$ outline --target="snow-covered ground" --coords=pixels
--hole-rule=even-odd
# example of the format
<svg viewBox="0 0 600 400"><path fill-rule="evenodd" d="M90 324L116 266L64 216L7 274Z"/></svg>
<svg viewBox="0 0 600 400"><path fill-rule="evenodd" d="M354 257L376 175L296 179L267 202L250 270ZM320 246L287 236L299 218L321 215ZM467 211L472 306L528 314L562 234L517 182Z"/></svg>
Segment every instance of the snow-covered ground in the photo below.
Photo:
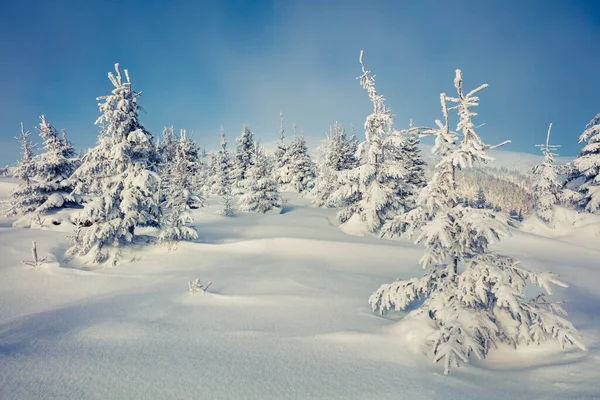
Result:
<svg viewBox="0 0 600 400"><path fill-rule="evenodd" d="M562 350L553 343L516 349L502 347L492 351L486 360L465 365L444 377L442 365L434 364L420 345L424 326L413 320L410 325L401 323L402 314L373 315L366 300L380 284L421 274L417 264L423 247L406 242L347 235L329 223L335 211L310 207L308 201L288 194L289 202L281 215L238 214L233 218L217 217L215 204L197 211L194 216L200 239L169 252L163 247L141 247L128 250L119 266L94 269L62 260L71 230L65 223L42 230L10 228L12 220L0 219L0 398L5 399L189 399L521 399L600 399L600 240L578 242L519 231L501 244L502 250L534 269L546 269L558 272L570 287L555 289L555 297L570 300L566 306L572 322L579 328L590 351ZM36 270L20 263L30 259L31 240L37 240L39 254L51 258L45 267ZM188 281L197 278L213 282L206 294L191 295L187 289ZM0 182L0 196L7 196L11 182Z"/></svg>

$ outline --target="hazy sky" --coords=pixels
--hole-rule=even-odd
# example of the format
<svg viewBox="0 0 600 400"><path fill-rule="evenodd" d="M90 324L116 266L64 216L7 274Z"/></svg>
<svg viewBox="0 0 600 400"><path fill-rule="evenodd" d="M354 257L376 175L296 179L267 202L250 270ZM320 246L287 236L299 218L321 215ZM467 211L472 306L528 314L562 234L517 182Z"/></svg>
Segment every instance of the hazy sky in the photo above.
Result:
<svg viewBox="0 0 600 400"><path fill-rule="evenodd" d="M108 94L112 87L106 75L116 61L129 70L135 90L142 90L143 124L157 136L165 125L188 128L203 147L216 148L219 128L223 124L231 143L246 122L265 143L276 139L280 111L284 112L290 135L292 121L310 137L322 136L333 121L355 125L361 135L364 119L371 109L367 95L355 78L360 74L359 51L365 49L365 63L377 76L377 86L396 115L396 128L407 126L410 117L419 125L431 125L440 117L439 92L453 93L454 69L462 68L467 89L486 82L491 86L482 93L477 123L486 123L479 131L487 143L511 138L510 150L536 152L534 145L544 141L548 123L553 122L554 141L563 145L561 155L574 155L580 150L576 140L589 121L600 109L600 55L596 48L600 42L600 1L503 0L437 1L418 0L372 1L237 1L128 0L64 1L2 0L0 6L0 165L17 159L18 146L13 137L18 133L21 120L32 132L42 113L58 128L65 128L78 148L94 146L98 129L93 123L99 114L95 97Z"/></svg>

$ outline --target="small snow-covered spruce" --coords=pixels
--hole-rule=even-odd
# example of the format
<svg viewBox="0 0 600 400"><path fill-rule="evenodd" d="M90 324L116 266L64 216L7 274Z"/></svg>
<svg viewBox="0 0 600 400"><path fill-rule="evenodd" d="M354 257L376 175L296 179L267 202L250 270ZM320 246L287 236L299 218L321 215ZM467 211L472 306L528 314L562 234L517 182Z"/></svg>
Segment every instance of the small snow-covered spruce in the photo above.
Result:
<svg viewBox="0 0 600 400"><path fill-rule="evenodd" d="M21 132L19 136L15 137L21 144L21 159L18 163L13 173L13 177L23 182L9 195L8 204L8 208L6 211L7 216L22 215L34 212L40 204L44 203L44 197L39 188L33 180L36 174L36 166L34 158L35 147L29 139L30 132L25 130L21 122Z"/></svg>
<svg viewBox="0 0 600 400"><path fill-rule="evenodd" d="M237 144L234 167L232 173L233 184L238 192L243 192L245 185L245 181L248 169L251 167L255 144L254 143L253 135L248 126L244 126L241 136L236 140Z"/></svg>
<svg viewBox="0 0 600 400"><path fill-rule="evenodd" d="M31 266L35 268L37 268L43 265L47 260L48 259L44 257L39 259L38 255L36 241L32 241L32 254L33 260L31 261L22 261L23 264Z"/></svg>
<svg viewBox="0 0 600 400"><path fill-rule="evenodd" d="M383 96L377 93L375 86L375 76L365 69L363 62L363 53L361 50L360 61L363 73L359 78L361 84L367 91L373 105L373 112L367 117L364 125L365 129L366 140L360 144L358 149L359 165L351 170L344 171L339 174L340 180L344 183L332 195L331 201L350 201L352 202L337 214L338 221L342 224L355 217L371 232L379 230L385 222L392 219L396 214L408 211L405 204L406 182L408 172L404 165L394 155L399 137L392 134L393 117L390 109L386 107Z"/></svg>
<svg viewBox="0 0 600 400"><path fill-rule="evenodd" d="M425 253L419 262L426 271L422 278L413 278L382 285L369 299L372 309L382 313L392 309L402 310L415 301L422 300L422 304L405 318L419 316L430 319L435 332L429 337L434 362L443 362L446 375L461 361L466 362L473 355L483 359L499 341L515 346L522 344L539 343L552 337L562 345L574 344L585 349L574 326L562 316L566 314L559 303L548 302L542 295L532 299L526 297L528 283L540 287L548 294L552 294L551 285L567 286L552 273L531 271L521 266L519 262L509 257L490 252L488 246L509 235L507 215L490 209L478 209L465 206L457 201L455 173L457 169L471 168L475 162L485 162L492 159L484 153L493 146L483 144L470 118L475 115L471 108L479 104L477 93L488 86L483 85L465 94L463 90L461 71L457 69L455 83L457 98L449 98L444 94L440 95L444 122L437 121L436 139L433 152L440 160L435 167L432 179L419 195L417 208L426 220L416 241L425 245ZM462 140L458 143L459 134L449 128L448 102L455 104L452 108L458 110L459 120L457 127Z"/></svg>
<svg viewBox="0 0 600 400"><path fill-rule="evenodd" d="M4 166L6 167L0 168L0 176L7 177L11 177L9 167L8 165Z"/></svg>
<svg viewBox="0 0 600 400"><path fill-rule="evenodd" d="M290 159L288 152L288 146L285 142L285 131L284 126L283 113L280 113L280 125L279 136L276 149L274 155L273 176L277 184L281 186L289 184L291 180L289 168Z"/></svg>
<svg viewBox="0 0 600 400"><path fill-rule="evenodd" d="M286 155L288 159L288 166L289 182L285 187L298 193L302 193L311 189L314 185L315 174L313 168L312 161L309 154L304 135L300 135L295 137L291 144L287 149Z"/></svg>
<svg viewBox="0 0 600 400"><path fill-rule="evenodd" d="M177 142L176 150L172 160L167 165L165 173L163 176L164 200L161 204L162 212L163 216L161 232L158 237L159 243L166 243L170 245L174 242L197 239L197 231L188 225L194 221L189 212L190 209L200 207L203 200L201 196L194 192L194 187L192 177L189 170L190 162L185 146L186 136L185 130L182 130L180 138Z"/></svg>
<svg viewBox="0 0 600 400"><path fill-rule="evenodd" d="M232 167L230 155L227 149L227 142L223 128L221 128L220 135L221 139L220 144L221 147L215 157L215 165L214 170L215 180L211 189L211 193L222 197L231 193Z"/></svg>
<svg viewBox="0 0 600 400"><path fill-rule="evenodd" d="M81 203L81 197L72 193L73 185L70 178L77 167L79 162L73 145L68 141L65 130L60 134L46 119L42 114L38 129L41 137L44 141L43 152L34 157L35 169L35 182L32 184L36 186L41 196L38 200L42 201L36 209L35 213L44 213L51 209L60 208Z"/></svg>
<svg viewBox="0 0 600 400"><path fill-rule="evenodd" d="M341 184L338 172L354 168L358 165L355 154L356 150L354 139L347 137L345 130L338 122L336 122L326 138L322 146L320 146L321 154L317 164L317 176L312 193L313 197L313 204L320 207L343 207L352 203L352 199L344 199L336 198L337 202L332 199L332 194L338 189Z"/></svg>
<svg viewBox="0 0 600 400"><path fill-rule="evenodd" d="M280 196L276 182L272 177L269 171L268 162L263 149L257 145L253 153L250 167L247 171L244 188L244 194L240 197L238 210L246 212L267 213L279 213L283 210Z"/></svg>
<svg viewBox="0 0 600 400"><path fill-rule="evenodd" d="M178 146L178 141L175 132L175 128L172 126L168 127L164 127L162 134L162 138L158 140L156 145L159 158L160 158L160 172L164 171L169 162L173 160Z"/></svg>
<svg viewBox="0 0 600 400"><path fill-rule="evenodd" d="M574 170L571 177L571 181L582 181L575 188L576 192L571 194L570 198L580 207L586 211L592 213L600 213L600 114L598 114L587 124L585 131L579 136L579 143L586 143L580 151L579 155L574 159L573 164Z"/></svg>
<svg viewBox="0 0 600 400"><path fill-rule="evenodd" d="M197 278L197 279L188 282L188 288L191 294L202 293L202 294L206 292L208 288L212 283L211 281L204 283Z"/></svg>
<svg viewBox="0 0 600 400"><path fill-rule="evenodd" d="M406 156L408 174L407 181L412 185L415 196L426 184L425 171L426 163L423 158L419 146L420 141L419 134L423 129L415 126L411 118L408 131L406 133L406 140L404 144L404 152Z"/></svg>
<svg viewBox="0 0 600 400"><path fill-rule="evenodd" d="M144 128L139 120L139 106L136 99L142 94L133 90L127 69L122 76L119 64L115 64L116 75L111 72L107 75L114 87L110 95L98 98L101 115L95 123L102 127L98 140L98 145L87 152L80 167L74 172L73 178L76 182L75 193L91 195L93 199L86 204L81 217L89 227L82 229L74 244L68 251L69 255L87 256L89 261L99 263L111 259L115 264L121 247L133 241L135 228L139 226L159 225L159 198L160 178L157 172L159 159L153 140L153 136Z"/></svg>
<svg viewBox="0 0 600 400"><path fill-rule="evenodd" d="M544 156L544 160L542 164L536 166L532 169L533 181L533 190L536 197L535 210L536 215L551 228L553 226L554 214L554 205L559 203L562 184L559 181L556 167L553 163L556 155L555 151L561 146L557 145L549 145L552 124L550 124L547 135L547 139L545 144L537 145L541 150Z"/></svg>

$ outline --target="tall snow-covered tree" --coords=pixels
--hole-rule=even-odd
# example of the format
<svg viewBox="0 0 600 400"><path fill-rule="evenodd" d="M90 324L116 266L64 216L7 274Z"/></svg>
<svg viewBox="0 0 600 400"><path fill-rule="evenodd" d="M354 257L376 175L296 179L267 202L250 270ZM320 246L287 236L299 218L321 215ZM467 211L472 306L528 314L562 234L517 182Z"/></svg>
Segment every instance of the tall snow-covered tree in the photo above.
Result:
<svg viewBox="0 0 600 400"><path fill-rule="evenodd" d="M552 124L550 124L545 144L537 145L541 150L544 156L544 160L542 164L536 166L532 169L533 181L533 190L536 197L535 212L538 217L549 226L552 227L554 218L554 205L560 203L560 195L562 184L559 180L556 167L554 164L554 157L558 154L554 153L560 146L556 145L549 145Z"/></svg>
<svg viewBox="0 0 600 400"><path fill-rule="evenodd" d="M232 177L234 183L238 191L243 191L243 187L245 186L244 180L246 179L247 170L251 167L255 147L253 135L248 126L244 126L241 136L237 140L237 146L235 156L235 162Z"/></svg>
<svg viewBox="0 0 600 400"><path fill-rule="evenodd" d="M227 142L223 128L221 128L221 143L220 141L221 148L217 154L217 162L215 183L212 188L212 192L222 198L222 204L223 208L218 213L224 216L233 216L234 212L232 193L232 166L229 153L227 149Z"/></svg>
<svg viewBox="0 0 600 400"><path fill-rule="evenodd" d="M211 189L211 193L215 194L222 197L228 194L231 194L232 168L229 152L227 148L227 142L223 128L221 128L220 135L221 139L220 144L221 147L216 155L215 176L215 181Z"/></svg>
<svg viewBox="0 0 600 400"><path fill-rule="evenodd" d="M311 189L314 185L315 174L304 136L301 135L294 138L294 139L288 148L286 154L289 160L288 164L289 182L286 187L298 193L302 193Z"/></svg>
<svg viewBox="0 0 600 400"><path fill-rule="evenodd" d="M285 141L285 131L284 126L283 113L280 113L280 125L279 136L276 149L274 155L273 176L278 185L286 185L290 183L289 161L290 162L288 151L288 146Z"/></svg>
<svg viewBox="0 0 600 400"><path fill-rule="evenodd" d="M383 96L377 93L375 86L375 76L366 70L362 62L363 54L361 50L360 61L363 73L359 78L361 84L367 91L373 105L373 112L366 118L365 125L366 140L359 145L358 153L359 157L359 166L339 174L344 184L331 195L334 202L351 200L353 201L336 215L340 223L345 223L355 216L371 232L379 230L386 221L390 220L397 214L407 211L404 196L408 172L404 165L394 156L396 137L392 137L392 130L393 117L389 108L385 105Z"/></svg>
<svg viewBox="0 0 600 400"><path fill-rule="evenodd" d="M185 142L186 138L185 131L182 131L174 156L168 163L163 178L164 186L164 200L161 205L163 217L162 224L162 230L159 236L159 242L168 244L184 240L193 240L197 238L197 233L195 229L188 225L194 221L189 212L191 208L199 208L202 203L202 197L194 192L193 176L189 172L190 164L192 163L186 150Z"/></svg>
<svg viewBox="0 0 600 400"><path fill-rule="evenodd" d="M35 150L35 146L29 138L30 131L26 131L21 122L21 132L19 136L15 137L20 143L21 147L21 159L17 164L17 166L13 172L13 178L22 181L18 187L9 195L8 206L6 212L7 216L22 215L34 212L44 200L44 195L40 192L40 188L31 181L36 176Z"/></svg>
<svg viewBox="0 0 600 400"><path fill-rule="evenodd" d="M75 193L84 193L96 197L87 203L81 216L83 223L90 226L79 230L73 241L73 245L67 254L85 256L92 262L104 262L110 258L113 263L118 262L119 248L133 241L135 228L139 226L159 224L159 196L160 178L157 172L159 160L152 135L144 128L139 119L140 106L136 103L141 93L133 90L127 69L122 76L119 64L115 64L115 75L111 72L107 75L114 88L111 94L98 98L101 115L96 122L101 128L97 146L89 150L84 157L81 165L72 176L77 181Z"/></svg>
<svg viewBox="0 0 600 400"><path fill-rule="evenodd" d="M157 142L157 147L158 155L160 158L160 168L161 172L165 170L168 163L174 159L177 150L178 144L174 126L169 127L164 127L162 134L162 138Z"/></svg>
<svg viewBox="0 0 600 400"><path fill-rule="evenodd" d="M81 197L72 193L73 184L70 178L77 167L79 160L77 159L75 150L72 144L68 140L64 130L61 135L46 119L42 114L40 124L38 128L39 132L44 144L42 152L34 158L35 166L35 183L41 196L40 200L42 201L36 209L36 213L44 213L51 209L77 204L81 203Z"/></svg>
<svg viewBox="0 0 600 400"><path fill-rule="evenodd" d="M263 149L257 145L252 154L252 158L244 183L244 191L239 200L239 210L245 212L268 213L280 213L282 209L281 199L279 193L277 185L270 172L267 159Z"/></svg>
<svg viewBox="0 0 600 400"><path fill-rule="evenodd" d="M426 163L423 158L419 146L420 141L418 134L419 128L416 128L411 120L404 147L408 172L407 182L411 184L413 188L413 194L417 195L420 190L426 185L425 170Z"/></svg>
<svg viewBox="0 0 600 400"><path fill-rule="evenodd" d="M581 208L590 213L600 213L600 114L597 114L590 122L583 133L579 136L579 143L586 143L581 150L579 154L573 162L575 172L573 177L582 181L576 188L578 195L574 199Z"/></svg>
<svg viewBox="0 0 600 400"><path fill-rule="evenodd" d="M538 343L554 337L561 345L574 344L585 349L574 326L561 315L567 314L558 303L549 302L542 294L530 300L526 292L528 284L537 285L551 295L551 284L566 286L552 273L530 271L511 258L488 250L490 245L509 235L507 215L490 210L466 207L457 200L456 170L473 167L474 162L486 162L492 160L485 152L492 147L485 144L476 132L471 118L477 114L471 109L479 104L477 93L488 86L484 85L464 94L461 70L457 70L455 80L456 98L440 95L444 122L437 121L436 140L433 151L439 158L431 180L418 196L418 209L425 222L416 241L425 245L425 253L419 262L426 271L423 277L397 281L383 285L370 297L369 301L374 311L384 312L391 309L402 310L418 299L423 303L406 318L418 317L429 319L434 331L429 338L434 361L444 363L445 373L473 355L483 359L499 341L513 345ZM449 126L448 102L458 111L459 120L455 133Z"/></svg>

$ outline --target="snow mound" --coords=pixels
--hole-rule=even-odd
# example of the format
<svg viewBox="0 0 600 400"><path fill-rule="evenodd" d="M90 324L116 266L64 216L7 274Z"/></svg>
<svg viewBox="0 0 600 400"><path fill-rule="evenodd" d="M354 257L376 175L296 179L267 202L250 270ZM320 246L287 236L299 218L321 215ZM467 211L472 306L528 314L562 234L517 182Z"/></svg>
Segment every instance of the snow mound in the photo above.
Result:
<svg viewBox="0 0 600 400"><path fill-rule="evenodd" d="M600 215L583 212L578 212L574 210L559 206L555 206L555 215L553 228L549 227L534 214L525 219L521 226L521 230L546 237L559 239L582 245L590 246L595 248L599 247L597 238L600 236Z"/></svg>

